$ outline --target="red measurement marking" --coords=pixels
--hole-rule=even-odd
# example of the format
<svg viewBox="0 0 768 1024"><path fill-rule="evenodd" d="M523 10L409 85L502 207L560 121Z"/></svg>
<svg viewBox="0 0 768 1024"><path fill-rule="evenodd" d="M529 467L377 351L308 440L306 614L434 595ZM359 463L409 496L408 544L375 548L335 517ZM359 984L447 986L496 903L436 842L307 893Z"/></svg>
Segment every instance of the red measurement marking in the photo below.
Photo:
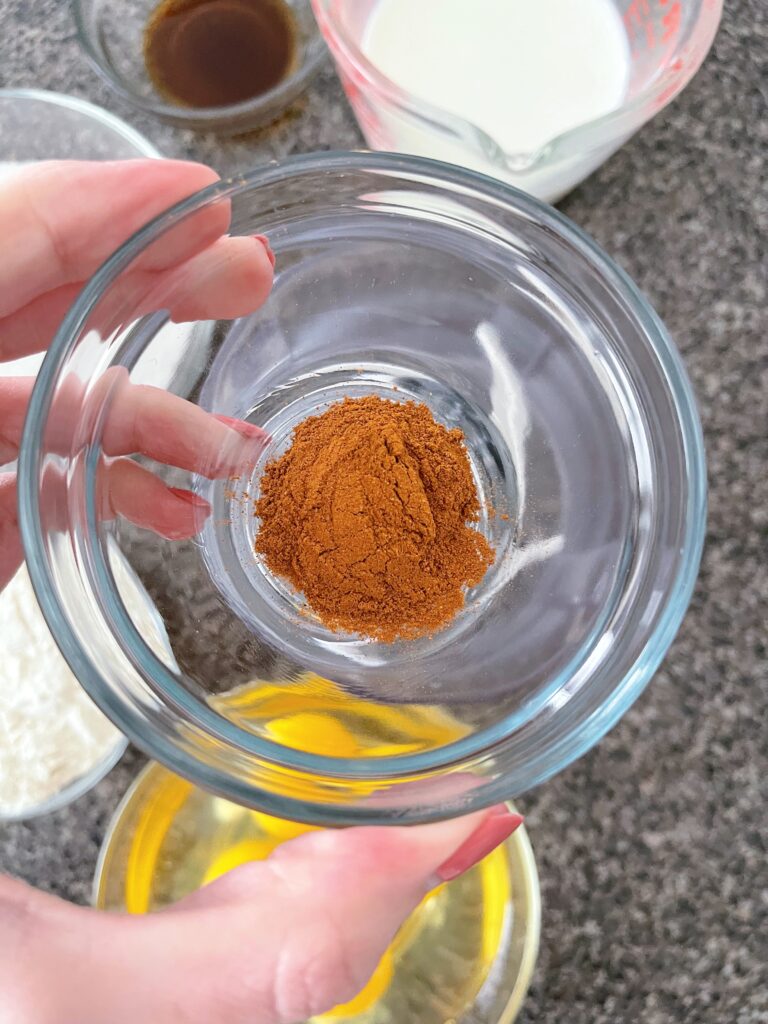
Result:
<svg viewBox="0 0 768 1024"><path fill-rule="evenodd" d="M360 92L358 86L349 78L345 75L341 75L341 80L349 100L353 105Z"/></svg>
<svg viewBox="0 0 768 1024"><path fill-rule="evenodd" d="M651 12L649 7L648 0L631 0L622 17L626 31L631 41L634 37L638 35L638 31L645 26L647 35L649 24L652 32L652 23L649 21Z"/></svg>
<svg viewBox="0 0 768 1024"><path fill-rule="evenodd" d="M681 4L677 0L673 4L669 11L662 16L662 23L664 27L661 41L665 43L676 37L679 31L682 17Z"/></svg>
<svg viewBox="0 0 768 1024"><path fill-rule="evenodd" d="M627 8L623 16L623 20L626 27L630 32L634 32L634 21L639 25L641 21L640 13L638 7L638 0L632 0L632 1Z"/></svg>

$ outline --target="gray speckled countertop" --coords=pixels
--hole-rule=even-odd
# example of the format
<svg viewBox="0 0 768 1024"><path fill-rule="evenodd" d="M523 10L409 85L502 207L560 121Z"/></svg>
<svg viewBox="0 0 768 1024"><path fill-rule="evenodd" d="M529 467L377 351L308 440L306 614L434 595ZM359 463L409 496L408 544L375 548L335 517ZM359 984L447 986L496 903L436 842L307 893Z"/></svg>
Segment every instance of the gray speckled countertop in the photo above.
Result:
<svg viewBox="0 0 768 1024"><path fill-rule="evenodd" d="M561 205L564 211L597 239L644 289L679 342L699 397L707 441L711 490L709 524L703 567L690 612L663 667L636 706L596 750L522 802L542 876L544 911L541 961L522 1021L526 1024L668 1024L761 1024L768 1021L768 767L766 626L768 619L768 133L768 6L764 0L726 0L726 13L712 54L684 95ZM360 138L331 69L324 70L294 119L242 142L225 142L163 127L126 109L103 87L81 57L65 0L0 0L0 85L50 88L82 95L126 117L168 154L206 160L223 173L296 151L358 146ZM98 848L108 819L141 761L133 752L93 793L57 815L0 830L0 868L74 900L87 901Z"/></svg>

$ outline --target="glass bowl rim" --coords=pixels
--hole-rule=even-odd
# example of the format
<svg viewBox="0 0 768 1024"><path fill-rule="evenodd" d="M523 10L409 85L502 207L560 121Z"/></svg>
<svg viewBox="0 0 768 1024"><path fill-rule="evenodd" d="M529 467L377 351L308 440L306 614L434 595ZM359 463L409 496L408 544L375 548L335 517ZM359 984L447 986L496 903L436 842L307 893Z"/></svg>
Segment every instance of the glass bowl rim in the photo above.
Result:
<svg viewBox="0 0 768 1024"><path fill-rule="evenodd" d="M141 133L118 116L98 105L79 97L59 92L32 88L0 88L0 100L9 99L31 100L47 104L54 107L59 106L80 114L110 130L135 147L138 154L150 158L162 159L160 151Z"/></svg>
<svg viewBox="0 0 768 1024"><path fill-rule="evenodd" d="M231 104L213 107L188 107L144 97L126 87L121 79L115 75L104 61L99 51L93 44L83 13L83 0L71 0L78 40L87 58L101 79L109 85L119 96L139 110L165 120L172 121L178 124L199 125L210 127L258 114L274 107L277 111L287 106L297 93L301 91L319 69L326 52L325 42L315 21L315 31L308 41L305 52L306 57L293 72L266 92L250 99Z"/></svg>
<svg viewBox="0 0 768 1024"><path fill-rule="evenodd" d="M70 339L78 336L89 315L113 280L147 245L186 216L213 201L313 171L348 172L355 169L387 172L478 189L483 197L509 207L511 199L518 210L570 241L596 268L606 282L621 293L640 322L662 366L676 408L689 475L685 520L685 545L674 583L665 599L664 610L632 666L605 701L590 711L587 719L528 762L531 768L525 789L539 784L589 749L616 723L644 689L667 651L687 609L698 571L706 523L706 474L702 432L692 390L680 356L658 316L630 278L579 227L551 207L502 182L473 171L426 159L392 154L341 151L306 154L268 164L211 185L164 212L128 240L106 261L85 287L60 326L38 376L26 418L19 464L19 499L20 527L31 579L47 623L71 668L94 700L131 739L171 769L231 799L246 803L251 787L188 755L158 730L147 731L135 708L123 699L114 699L102 676L84 654L48 578L44 538L39 519L37 467L47 408ZM308 770L346 779L396 779L408 774L438 769L510 737L505 719L483 731L482 746L467 738L435 751L401 755L383 761L376 758L344 759L295 751L242 730L196 699L191 721L218 740L247 750L247 754L303 772ZM347 818L341 807L325 809L303 799L272 796L268 812L336 823L381 816L374 807ZM171 693L181 686L161 663L152 658L171 683ZM285 801L293 810L275 810L276 802ZM421 819L444 816L437 810Z"/></svg>

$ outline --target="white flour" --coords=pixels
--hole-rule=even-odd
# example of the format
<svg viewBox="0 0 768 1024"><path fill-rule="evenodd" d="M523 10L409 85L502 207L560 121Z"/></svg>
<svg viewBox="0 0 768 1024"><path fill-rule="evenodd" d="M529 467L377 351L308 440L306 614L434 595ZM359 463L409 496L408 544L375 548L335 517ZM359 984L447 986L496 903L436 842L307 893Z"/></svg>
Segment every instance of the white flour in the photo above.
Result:
<svg viewBox="0 0 768 1024"><path fill-rule="evenodd" d="M0 816L21 814L55 795L64 787L96 766L117 744L120 734L93 704L70 671L52 638L38 606L26 569L22 567L0 595Z"/></svg>

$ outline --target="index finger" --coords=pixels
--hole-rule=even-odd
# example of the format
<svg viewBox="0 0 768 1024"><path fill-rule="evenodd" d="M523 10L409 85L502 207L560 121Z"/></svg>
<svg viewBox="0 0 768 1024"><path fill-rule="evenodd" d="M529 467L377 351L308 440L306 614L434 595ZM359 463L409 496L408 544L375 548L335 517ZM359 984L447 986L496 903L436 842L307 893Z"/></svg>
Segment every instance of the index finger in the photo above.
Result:
<svg viewBox="0 0 768 1024"><path fill-rule="evenodd" d="M141 160L113 162L46 161L12 177L0 190L0 234L6 251L14 257L0 262L0 317L6 316L53 289L86 280L129 236L169 207L219 179L215 172L202 165L180 161ZM230 224L228 203L214 203L189 218L151 247L149 270L172 266L201 250L225 232Z"/></svg>

